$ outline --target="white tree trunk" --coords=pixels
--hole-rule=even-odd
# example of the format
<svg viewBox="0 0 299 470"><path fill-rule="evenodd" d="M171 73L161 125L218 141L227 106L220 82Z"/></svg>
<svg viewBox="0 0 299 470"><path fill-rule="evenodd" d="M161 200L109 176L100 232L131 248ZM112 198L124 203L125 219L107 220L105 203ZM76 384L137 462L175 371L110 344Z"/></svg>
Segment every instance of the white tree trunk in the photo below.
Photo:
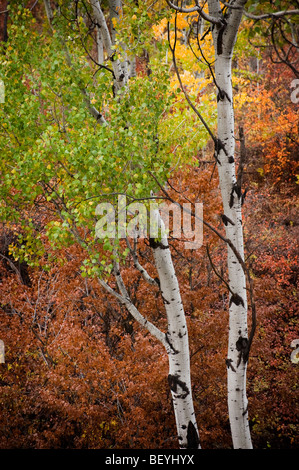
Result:
<svg viewBox="0 0 299 470"><path fill-rule="evenodd" d="M226 236L231 242L244 261L244 252L241 201L241 188L237 183L235 167L235 133L231 76L231 63L233 49L241 17L241 10L231 10L224 28L215 28L214 36L215 58L215 76L217 88L218 132L218 165L219 179L224 211ZM233 444L234 448L250 449L252 446L248 418L248 404L246 394L247 348L248 344L246 279L242 266L229 246L228 248L227 260L230 292L229 313L229 331L227 364L228 368L228 408ZM219 1L210 0L210 14L216 17L220 16ZM246 1L241 0L235 2L235 6L242 8Z"/></svg>
<svg viewBox="0 0 299 470"><path fill-rule="evenodd" d="M113 48L114 45L115 31L113 27L111 35L99 0L91 0L91 7L92 5L94 19L97 25L100 30L100 34L103 40L103 44L109 59L111 63L114 75L114 92L117 93L122 87L126 85L127 81L127 74L124 73L122 65L119 59L114 59L115 52Z"/></svg>
<svg viewBox="0 0 299 470"><path fill-rule="evenodd" d="M172 261L172 259L166 234L158 241L150 238L150 245L151 245L160 283L160 290L167 314L168 326L168 330L166 334L166 340L168 344L167 350L169 359L169 371L168 380L172 395L176 423L179 442L181 448L200 448L197 427L193 405L191 385L190 366L190 358L187 326L177 278ZM165 228L157 209L154 213L157 226L162 225L162 232Z"/></svg>
<svg viewBox="0 0 299 470"><path fill-rule="evenodd" d="M136 75L136 60L134 55L130 54L125 43L121 42L119 46L123 59L121 63L122 70L125 77L125 83L131 78ZM109 0L109 10L111 22L111 39L113 44L117 43L116 42L117 31L116 31L113 19L117 21L121 18L122 14L122 0Z"/></svg>
<svg viewBox="0 0 299 470"><path fill-rule="evenodd" d="M247 364L242 354L242 349L246 348L247 342L247 307L246 280L244 270L229 246L227 259L230 289L237 297L233 298L230 293L228 356L228 402L232 436L234 448L252 448L248 420L246 390L246 370ZM225 151L221 150L218 156L219 161L218 168L224 215L234 223L227 222L226 228L226 236L233 244L244 260L244 254L241 203L241 199L234 189L236 184L234 157L235 153L234 120L230 79L231 63L230 59L217 56L215 68L217 85L230 97L231 102L226 98L218 101L218 137L225 146Z"/></svg>
<svg viewBox="0 0 299 470"><path fill-rule="evenodd" d="M190 360L187 325L179 289L178 281L176 276L166 235L159 240L151 238L150 242L159 278L159 282L152 278L140 264L137 258L136 250L133 250L127 238L127 243L133 257L134 264L148 283L159 287L167 315L168 327L166 335L141 314L131 301L121 275L118 261L114 261L114 275L119 289L119 293L113 289L104 281L98 278L100 285L111 294L115 296L128 310L137 322L149 331L165 347L169 360L169 367L168 382L171 391L179 444L182 449L200 448L197 426L193 404L190 369ZM165 233L165 227L157 209L153 213L154 219L150 220L162 227L162 232Z"/></svg>
<svg viewBox="0 0 299 470"><path fill-rule="evenodd" d="M97 61L100 65L104 63L104 52L103 41L100 28L97 25L96 30L96 34L97 52Z"/></svg>

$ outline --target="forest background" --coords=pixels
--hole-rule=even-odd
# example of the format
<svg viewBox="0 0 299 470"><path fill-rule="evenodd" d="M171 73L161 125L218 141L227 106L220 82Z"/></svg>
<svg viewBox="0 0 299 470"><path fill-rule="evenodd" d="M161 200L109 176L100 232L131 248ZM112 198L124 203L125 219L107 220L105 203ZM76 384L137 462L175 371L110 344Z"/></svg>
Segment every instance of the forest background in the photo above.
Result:
<svg viewBox="0 0 299 470"><path fill-rule="evenodd" d="M173 201L203 202L204 220L221 232L223 224L218 175L215 166L213 140L186 101L186 94L215 132L217 96L213 84L212 38L206 22L201 22L202 52L192 37L197 24L193 13L177 13L165 2L125 2L121 18L109 20L108 3L102 2L111 35L117 28L117 49L129 51L133 71L129 80L131 90L122 101L113 83L108 52L99 50L98 32L90 18L90 2L49 2L60 15L51 25L43 2L0 1L0 5L1 47L1 79L5 86L5 98L0 105L1 191L0 272L0 337L5 347L5 362L0 364L0 448L129 448L133 449L177 448L177 435L168 377L168 361L163 346L140 325L122 304L96 281L100 272L116 290L119 286L112 276L114 251L109 240L98 246L91 235L96 223L95 208L100 199L93 197L100 192L105 201L122 190L136 199L145 200L150 189L162 195L165 183ZM294 350L294 340L298 339L298 101L298 15L255 19L253 15L298 8L297 2L247 2L248 16L243 16L233 58L233 82L235 121L244 131L246 147L243 181L246 196L242 207L246 262L253 281L257 324L248 362L247 387L250 433L255 448L287 449L298 448L298 362ZM229 298L226 282L226 252L223 241L205 225L201 249L186 250L182 239L168 238L188 326L193 400L202 448L213 449L232 447L227 403L227 347ZM166 327L163 299L157 286L154 291L144 280L127 245L120 243L124 253L120 260L122 277L131 301L144 316L163 331ZM65 220L58 217L50 182L71 172L62 194L72 200L76 222L91 244L92 256L87 261L85 246L69 234ZM150 242L139 240L138 255L153 280L156 275ZM168 42L177 26L176 57L181 79L179 83ZM98 141L97 129L110 119L114 124L115 142L102 130ZM236 139L238 164L241 156L241 140ZM91 115L100 103L102 108L96 120ZM73 63L67 60L65 41Z"/></svg>

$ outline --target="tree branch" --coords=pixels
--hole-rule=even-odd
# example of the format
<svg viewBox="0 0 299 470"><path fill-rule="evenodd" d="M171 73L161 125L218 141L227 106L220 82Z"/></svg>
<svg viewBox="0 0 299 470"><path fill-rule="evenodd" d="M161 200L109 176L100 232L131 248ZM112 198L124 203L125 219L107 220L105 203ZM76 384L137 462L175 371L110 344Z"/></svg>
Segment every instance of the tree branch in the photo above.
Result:
<svg viewBox="0 0 299 470"><path fill-rule="evenodd" d="M168 34L168 40L170 49L172 53L173 63L178 80L181 88L189 105L198 117L202 123L213 140L215 144L217 140L206 122L202 116L192 102L189 97L183 85L177 65L176 61L175 52L177 38L176 29L176 17L175 20L175 40L173 46L171 46L170 37L170 26L169 21L167 26Z"/></svg>
<svg viewBox="0 0 299 470"><path fill-rule="evenodd" d="M127 77L123 70L119 59L114 60L115 52L113 48L114 44L114 33L112 37L109 30L107 23L100 4L99 0L91 0L91 5L93 9L94 19L100 30L100 33L103 40L104 46L108 55L108 56L112 63L112 66L115 78L114 85L115 89L115 93L121 89L126 83Z"/></svg>
<svg viewBox="0 0 299 470"><path fill-rule="evenodd" d="M108 27L102 10L100 4L99 0L91 0L91 5L93 10L94 18L100 30L103 40L104 46L110 59L111 59L114 54L114 50L112 48L112 41Z"/></svg>
<svg viewBox="0 0 299 470"><path fill-rule="evenodd" d="M149 284L154 286L159 287L159 284L156 279L152 278L139 262L136 250L137 239L134 239L134 247L133 249L127 237L126 238L126 242L132 256L135 268L140 272L144 280L149 283Z"/></svg>
<svg viewBox="0 0 299 470"><path fill-rule="evenodd" d="M202 7L199 5L198 0L196 0L196 6L191 8L178 7L178 6L173 4L170 0L166 0L169 6L173 9L178 12L187 13L197 12L202 18L211 23L217 25L221 25L223 21L219 18L214 17L204 12Z"/></svg>
<svg viewBox="0 0 299 470"><path fill-rule="evenodd" d="M124 297L117 292L113 289L104 281L98 277L97 280L100 285L109 293L115 297L120 303L126 307L133 317L139 324L147 329L157 340L161 342L166 349L167 350L170 348L165 338L165 334L153 324L145 318L141 314L128 297Z"/></svg>
<svg viewBox="0 0 299 470"><path fill-rule="evenodd" d="M85 104L90 114L101 124L108 124L104 117L91 103L88 95L86 90L82 86L78 85L80 92L82 93ZM68 49L63 39L64 38L60 38L61 43L63 48L65 52L66 60L68 65L71 69L75 78L76 76L76 71L72 63L71 57L69 53ZM52 28L52 24L54 16L50 1L48 0L44 0L44 3L47 17L51 28Z"/></svg>
<svg viewBox="0 0 299 470"><path fill-rule="evenodd" d="M299 15L299 10L286 10L278 12L264 14L260 15L254 15L245 11L243 12L245 16L251 19L258 20L266 19L271 18L278 18L290 15Z"/></svg>
<svg viewBox="0 0 299 470"><path fill-rule="evenodd" d="M255 15L248 12L244 10L243 13L245 16L251 19L258 20L272 18L278 18L289 15L299 15L299 9L294 9L296 10L283 10L278 12L261 14L262 15ZM236 6L221 0L220 0L221 4L222 4L228 8L235 10L243 10L243 6Z"/></svg>

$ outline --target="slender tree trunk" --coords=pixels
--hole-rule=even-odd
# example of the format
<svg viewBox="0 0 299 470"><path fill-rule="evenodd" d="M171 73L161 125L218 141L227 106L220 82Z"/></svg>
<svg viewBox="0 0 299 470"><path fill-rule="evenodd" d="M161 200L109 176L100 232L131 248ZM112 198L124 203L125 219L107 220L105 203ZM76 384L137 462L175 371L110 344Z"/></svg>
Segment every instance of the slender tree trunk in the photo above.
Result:
<svg viewBox="0 0 299 470"><path fill-rule="evenodd" d="M112 66L114 77L114 90L115 94L125 86L127 82L127 74L124 73L122 65L119 59L115 59L114 41L115 31L113 26L111 33L110 32L107 24L106 19L102 10L100 0L91 0L91 4L93 12L94 20L99 28L104 47ZM115 16L116 19L119 16Z"/></svg>
<svg viewBox="0 0 299 470"><path fill-rule="evenodd" d="M121 65L124 76L124 81L127 82L131 78L136 75L136 61L135 56L131 54L124 42L121 42L119 46L120 46L120 50L123 58L121 62ZM117 30L116 32L114 21L118 21L122 16L122 0L109 0L109 10L111 22L111 35L112 43L115 44L116 42Z"/></svg>
<svg viewBox="0 0 299 470"><path fill-rule="evenodd" d="M200 449L198 433L193 403L191 384L190 360L187 325L178 282L174 268L163 221L157 208L151 211L151 223L157 227L161 227L162 237L158 238L158 228L155 235L151 235L150 242L158 275L158 280L151 277L138 261L137 252L137 240L134 241L134 250L127 238L127 244L133 257L134 265L149 284L159 288L165 307L168 323L167 333L163 332L143 316L131 301L121 275L119 263L115 258L114 265L114 274L119 292L113 289L104 281L98 277L98 281L102 287L119 300L128 310L136 321L150 332L164 347L167 353L169 361L169 368L168 381L171 392L179 445L183 449Z"/></svg>
<svg viewBox="0 0 299 470"><path fill-rule="evenodd" d="M217 154L219 179L224 211L226 236L232 243L244 261L244 251L241 204L241 185L236 176L235 163L235 131L231 75L233 50L242 14L242 8L247 0L236 0L234 5L238 9L231 9L225 19L223 19L218 0L209 0L210 15L223 20L223 25L215 27L213 33L215 53L215 76L217 88L218 134L218 150ZM248 418L248 403L246 393L247 348L248 344L246 279L242 266L229 246L228 248L227 259L230 292L229 309L229 330L227 363L228 401L229 416L233 443L234 448L250 449L252 446Z"/></svg>
<svg viewBox="0 0 299 470"><path fill-rule="evenodd" d="M176 422L178 437L181 448L200 448L198 432L193 405L191 385L190 364L190 358L187 325L178 282L174 268L168 242L167 237L163 236L159 242L154 239L150 239L151 245L160 283L160 290L167 314L168 324L168 329L166 335L166 340L168 344L167 350L169 361L169 371L168 380L172 395L174 411ZM156 220L158 225L162 224L162 231L165 230L158 211L156 211Z"/></svg>
<svg viewBox="0 0 299 470"><path fill-rule="evenodd" d="M228 403L233 443L235 448L252 448L248 420L248 410L246 394L246 374L247 362L244 358L242 352L246 347L248 339L247 326L247 307L246 280L244 270L229 246L227 260L230 290L234 293L230 294L228 356L227 360L228 368ZM234 119L232 100L231 73L231 59L223 56L216 58L215 73L217 83L224 94L224 98L218 100L218 137L225 147L218 156L219 162L218 167L220 186L222 196L224 215L234 223L227 222L226 228L226 236L233 244L244 260L243 234L240 191L237 186L234 161L235 152Z"/></svg>
<svg viewBox="0 0 299 470"><path fill-rule="evenodd" d="M100 65L104 63L104 52L103 41L100 28L97 25L96 30L96 34L97 52L97 61Z"/></svg>

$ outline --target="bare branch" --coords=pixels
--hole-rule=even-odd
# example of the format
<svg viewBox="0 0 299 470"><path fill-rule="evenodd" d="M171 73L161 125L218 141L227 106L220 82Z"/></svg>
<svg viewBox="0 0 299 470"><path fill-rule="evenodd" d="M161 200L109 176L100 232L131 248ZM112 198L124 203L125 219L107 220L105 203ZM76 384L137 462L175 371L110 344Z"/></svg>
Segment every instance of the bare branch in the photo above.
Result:
<svg viewBox="0 0 299 470"><path fill-rule="evenodd" d="M262 15L255 15L248 12L244 10L243 12L245 16L251 19L258 20L266 19L271 18L278 18L290 15L299 15L299 10L295 9L296 10L284 10L277 12L261 14ZM228 8L235 10L243 10L243 7L239 6L235 6L229 3L220 0L221 4L222 4Z"/></svg>
<svg viewBox="0 0 299 470"><path fill-rule="evenodd" d="M91 104L90 99L86 90L82 86L78 85L81 93L82 93L85 104L90 114L101 124L107 124L107 122L102 114ZM71 69L75 78L77 72L74 67L67 47L63 39L61 37L61 43L63 48L65 52L66 60L68 65ZM44 0L45 9L49 23L52 29L52 24L54 16L50 1L48 0Z"/></svg>
<svg viewBox="0 0 299 470"><path fill-rule="evenodd" d="M151 277L143 266L140 264L138 259L136 247L137 241L138 240L134 239L134 247L133 249L127 237L126 238L126 242L132 256L135 268L140 272L145 281L154 286L159 287L157 280Z"/></svg>
<svg viewBox="0 0 299 470"><path fill-rule="evenodd" d="M17 275L21 283L24 284L24 282L21 276L21 275L20 271L19 271L11 260L7 257L1 253L0 252L0 256L8 263L10 267Z"/></svg>
<svg viewBox="0 0 299 470"><path fill-rule="evenodd" d="M299 10L285 10L283 11L277 12L264 14L260 15L254 15L245 11L244 10L244 15L250 19L259 20L271 18L278 18L291 15L299 15Z"/></svg>
<svg viewBox="0 0 299 470"><path fill-rule="evenodd" d="M216 138L212 132L208 125L202 116L192 102L189 97L183 85L178 68L176 60L175 51L177 38L176 29L176 17L175 20L175 38L173 46L171 46L170 37L170 26L168 22L168 38L169 46L171 50L172 54L174 68L181 88L189 105L198 117L215 143L217 139Z"/></svg>
<svg viewBox="0 0 299 470"><path fill-rule="evenodd" d="M128 297L124 297L117 292L113 289L104 281L98 277L97 279L99 284L109 293L115 297L120 303L126 307L133 317L139 324L147 329L156 339L162 343L167 350L170 348L165 338L165 334L153 324L149 321L141 314Z"/></svg>
<svg viewBox="0 0 299 470"><path fill-rule="evenodd" d="M198 1L196 1L196 6L191 8L178 7L178 6L173 4L170 0L166 0L169 6L173 9L178 12L187 13L197 12L202 18L211 23L217 25L222 25L222 20L219 18L214 17L204 12L202 7L198 4Z"/></svg>
<svg viewBox="0 0 299 470"><path fill-rule="evenodd" d="M224 283L231 294L233 294L233 292L230 287L228 283L220 274L216 269L214 264L211 258L209 248L207 244L206 249L207 253L210 263L211 266L214 272L219 279Z"/></svg>

